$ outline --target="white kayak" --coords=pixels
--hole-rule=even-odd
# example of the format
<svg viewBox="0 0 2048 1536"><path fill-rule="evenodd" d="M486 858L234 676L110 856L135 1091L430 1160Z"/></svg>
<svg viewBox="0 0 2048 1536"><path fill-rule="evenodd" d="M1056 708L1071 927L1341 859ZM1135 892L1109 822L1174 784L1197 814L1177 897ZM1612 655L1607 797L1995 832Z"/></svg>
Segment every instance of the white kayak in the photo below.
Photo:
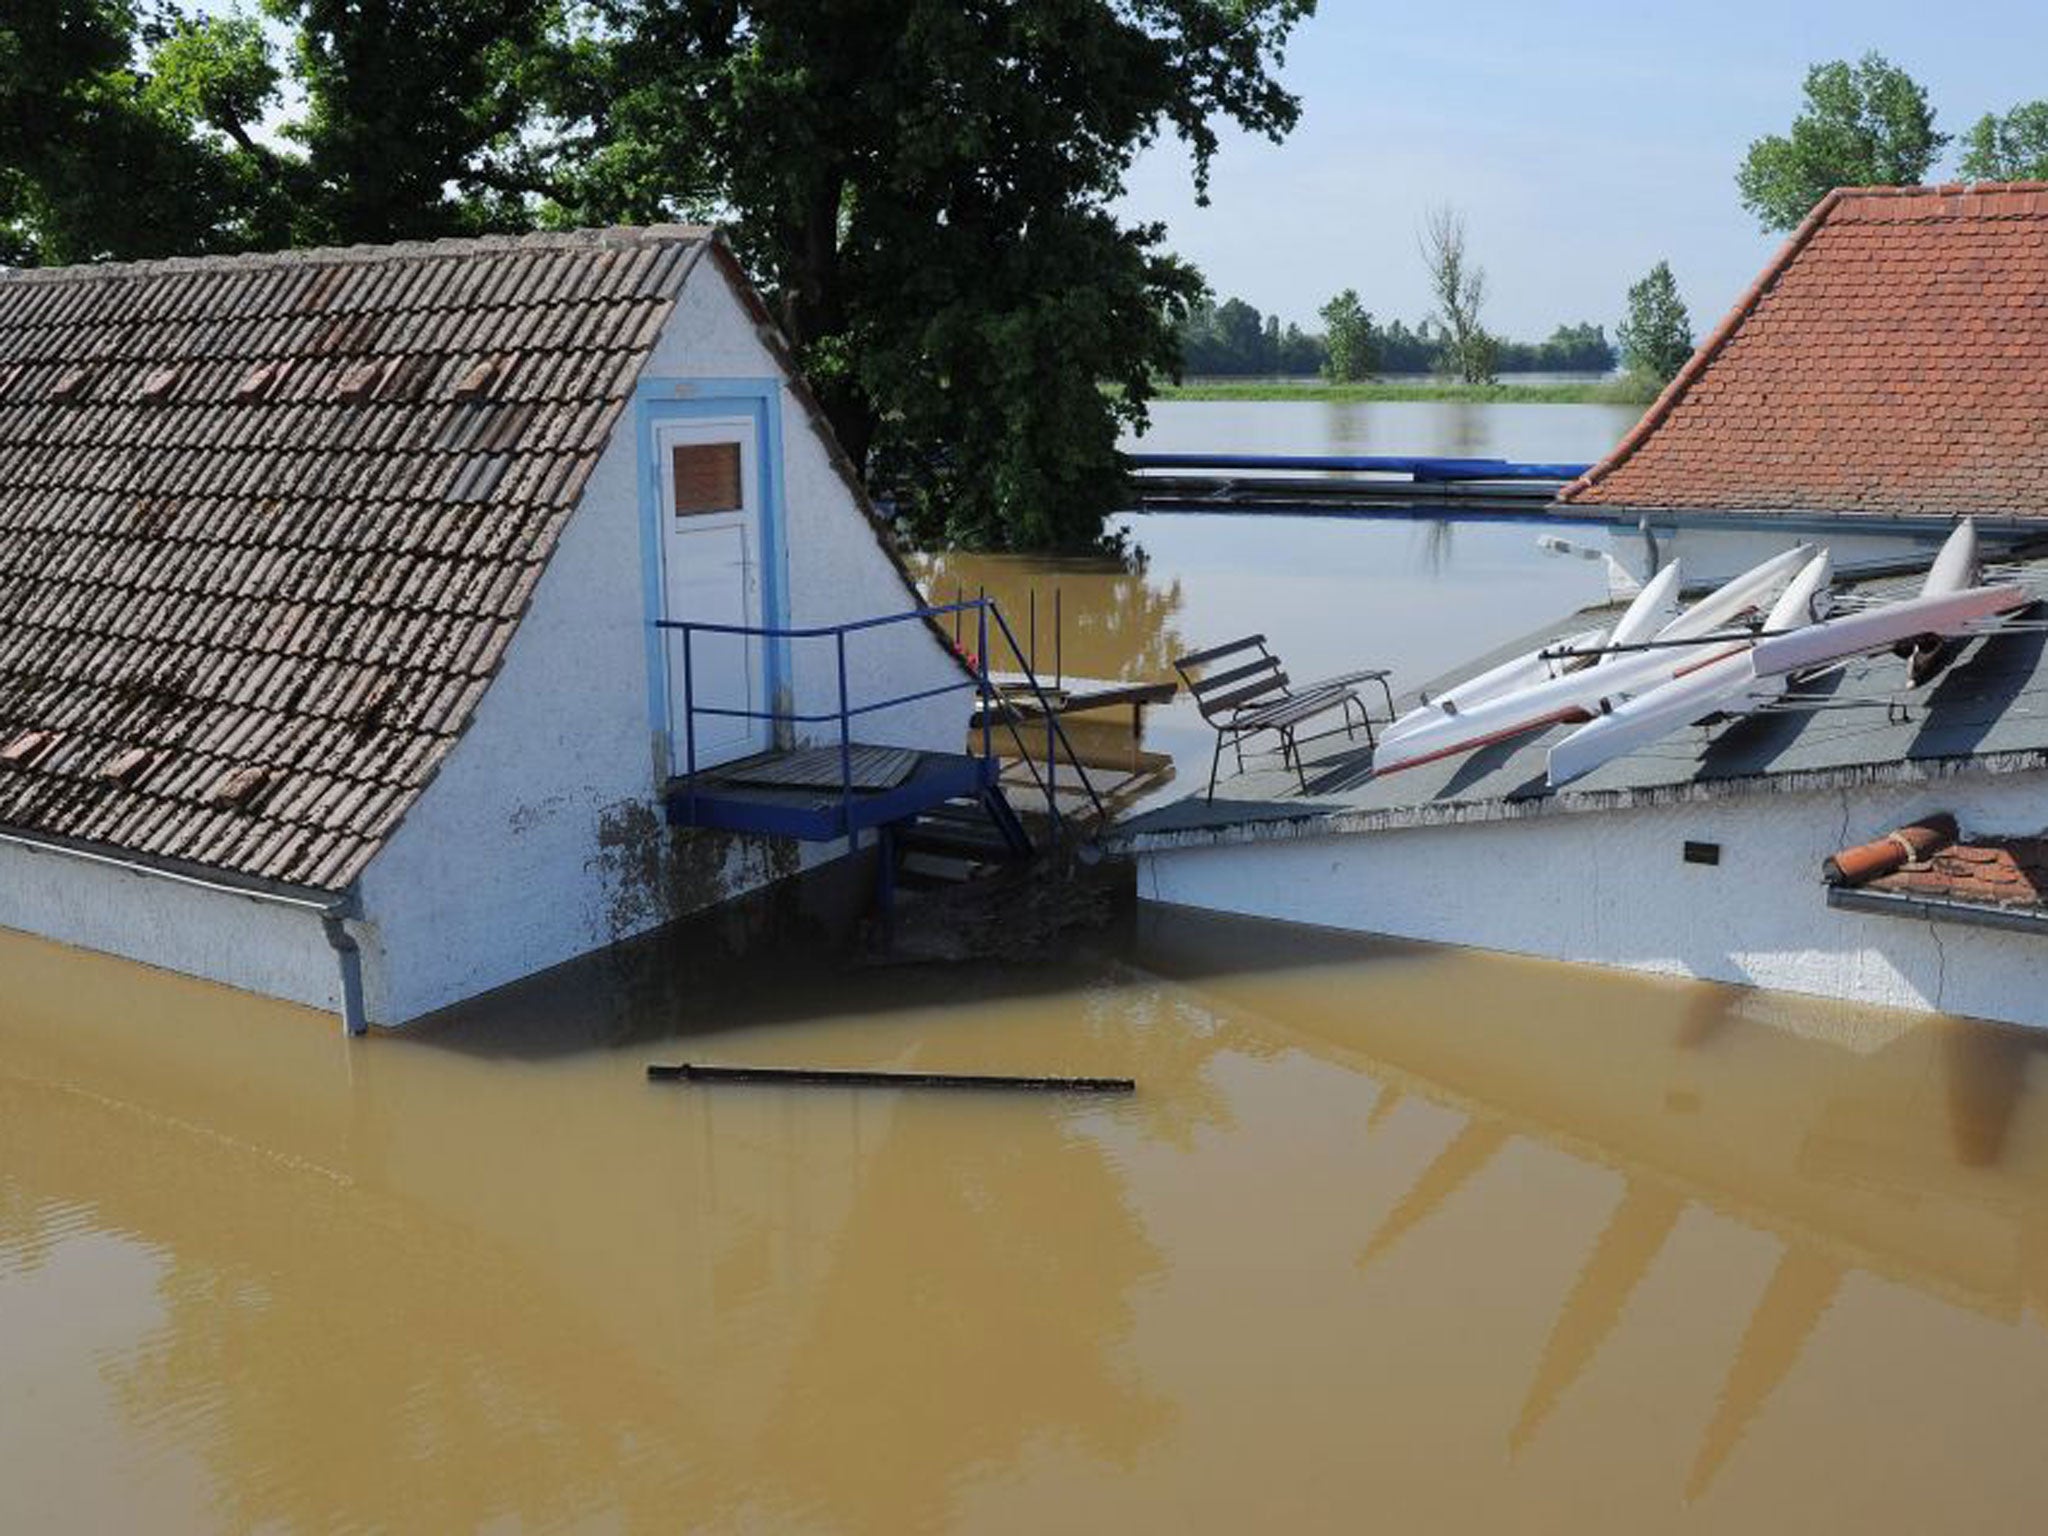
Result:
<svg viewBox="0 0 2048 1536"><path fill-rule="evenodd" d="M1706 635L1765 608L1784 587L1809 564L1818 551L1812 544L1800 544L1752 568L1694 604L1657 634L1659 640L1687 639Z"/></svg>
<svg viewBox="0 0 2048 1536"><path fill-rule="evenodd" d="M1746 635L1728 635L1725 650L1707 638L1717 629L1756 610L1813 558L1813 547L1803 545L1763 563L1703 599L1657 632L1657 641L1704 639L1703 645L1671 645L1609 654L1600 665L1561 675L1479 703L1452 715L1440 712L1397 736L1383 737L1372 759L1375 776L1414 767L1562 723L1592 719L1602 700L1644 690L1752 644Z"/></svg>
<svg viewBox="0 0 2048 1536"><path fill-rule="evenodd" d="M1926 636L1956 638L1975 624L2024 607L2034 600L2028 588L2018 584L2000 584L1910 598L1834 619L1792 633L1757 641L1753 659L1759 675L1786 674L1889 649L1898 643Z"/></svg>
<svg viewBox="0 0 2048 1536"><path fill-rule="evenodd" d="M1643 586L1607 638L1607 646L1614 647L1636 644L1661 632L1677 617L1682 564L1675 558ZM1611 651L1595 660L1595 666L1610 663L1615 657Z"/></svg>
<svg viewBox="0 0 2048 1536"><path fill-rule="evenodd" d="M1981 584L1981 562L1975 520L1966 516L1954 529L1933 561L1923 584L1921 596L1929 596L1973 588Z"/></svg>
<svg viewBox="0 0 2048 1536"><path fill-rule="evenodd" d="M1591 665L1600 665L1613 660L1613 652L1601 648L1632 643L1648 638L1668 622L1680 579L1680 566L1675 560L1641 589L1612 629L1592 628L1553 641L1500 664L1422 702L1381 732L1381 742L1393 741L1418 728L1457 715L1487 701L1508 695Z"/></svg>
<svg viewBox="0 0 2048 1536"><path fill-rule="evenodd" d="M1931 566L1920 595L1930 597L1975 588L1981 583L1981 561L1974 519L1964 517L1946 541ZM1929 634L1894 643L1894 652L1907 662L1909 687L1920 687L1944 671L1961 648L1959 638Z"/></svg>
<svg viewBox="0 0 2048 1536"><path fill-rule="evenodd" d="M1758 677L1752 647L1746 643L1740 650L1693 666L1611 708L1569 735L1549 751L1548 778L1551 788L1561 787L1614 759L1664 738L1675 730L1714 714L1743 715L1783 693L1785 676ZM1794 630L1817 622L1826 615L1832 567L1830 554L1824 550L1807 563L1771 609L1764 626L1765 632Z"/></svg>
<svg viewBox="0 0 2048 1536"><path fill-rule="evenodd" d="M1392 741L1416 729L1454 716L1483 702L1525 689L1587 664L1584 657L1552 657L1553 650L1589 651L1602 645L1608 636L1605 628L1592 628L1554 641L1495 666L1427 699L1379 732L1381 742Z"/></svg>

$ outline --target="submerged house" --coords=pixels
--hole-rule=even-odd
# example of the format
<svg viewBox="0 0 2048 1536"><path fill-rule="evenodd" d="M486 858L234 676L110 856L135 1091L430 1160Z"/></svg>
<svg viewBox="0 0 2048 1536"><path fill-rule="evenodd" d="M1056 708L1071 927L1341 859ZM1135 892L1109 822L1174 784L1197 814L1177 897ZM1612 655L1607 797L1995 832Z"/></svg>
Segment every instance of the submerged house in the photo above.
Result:
<svg viewBox="0 0 2048 1536"><path fill-rule="evenodd" d="M923 621L803 636L916 608L914 590L730 252L710 230L664 227L10 273L0 280L0 924L381 1024L398 1024L841 856L848 843L763 836L678 812L677 776L823 739L843 689L863 701L926 694L860 719L864 744L958 754L966 710L961 663Z"/></svg>
<svg viewBox="0 0 2048 1536"><path fill-rule="evenodd" d="M1558 728L1382 778L1346 750L1310 764L1304 788L1286 771L1261 771L1126 824L1118 842L1138 860L1140 898L1533 955L2048 1026L2048 912L2028 861L2048 820L2048 650L2038 604L2033 615L1968 644L1944 676L1914 689L1896 657L1872 657L1803 685L1784 707L1725 724L1693 725L1552 792L1544 768ZM2013 565L2012 576L2048 591L2048 565L2030 558L2037 540L2048 549L2048 185L1844 190L1826 198L1624 442L1563 493L1566 504L1686 545L1686 570L1719 539L1746 565L1805 538L1835 547L1838 567L1908 566L1966 514ZM1828 859L1845 847L1952 816L1963 849L1867 889L1827 883ZM1470 661L1430 686L1436 692L1499 657Z"/></svg>

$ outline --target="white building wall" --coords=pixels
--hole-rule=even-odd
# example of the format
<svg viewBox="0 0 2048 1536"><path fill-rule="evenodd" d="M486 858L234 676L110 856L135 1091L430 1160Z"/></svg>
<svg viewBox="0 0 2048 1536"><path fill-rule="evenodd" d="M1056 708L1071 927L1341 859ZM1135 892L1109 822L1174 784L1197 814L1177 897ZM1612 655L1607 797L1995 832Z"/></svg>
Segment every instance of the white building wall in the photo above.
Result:
<svg viewBox="0 0 2048 1536"><path fill-rule="evenodd" d="M14 844L0 844L0 926L322 1009L340 1010L340 968L317 914L82 860L54 851L33 851Z"/></svg>
<svg viewBox="0 0 2048 1536"><path fill-rule="evenodd" d="M1179 848L1140 856L1137 891L1146 900L1573 961L2048 1026L2048 940L2028 934L1830 909L1819 874L1825 856L1937 810L1953 810L1967 834L2037 834L2048 811L2048 777L2025 774L1831 792L1757 794L1631 811L1572 814L1374 833ZM1720 844L1718 866L1686 864L1680 856L1687 839Z"/></svg>
<svg viewBox="0 0 2048 1536"><path fill-rule="evenodd" d="M467 733L360 882L367 1010L372 1023L396 1024L638 934L841 854L843 845L797 845L709 832L672 834L663 822L658 744L649 718L636 413L629 403ZM784 462L786 580L793 625L827 624L909 609L916 603L790 390L780 394ZM699 262L642 377L646 381L779 378L782 372L723 273L709 259ZM931 687L964 676L921 623L866 636L848 648L852 694L871 699ZM867 741L959 750L970 700L962 692L861 723ZM798 642L793 667L797 708L807 712L836 707L837 675L829 642Z"/></svg>

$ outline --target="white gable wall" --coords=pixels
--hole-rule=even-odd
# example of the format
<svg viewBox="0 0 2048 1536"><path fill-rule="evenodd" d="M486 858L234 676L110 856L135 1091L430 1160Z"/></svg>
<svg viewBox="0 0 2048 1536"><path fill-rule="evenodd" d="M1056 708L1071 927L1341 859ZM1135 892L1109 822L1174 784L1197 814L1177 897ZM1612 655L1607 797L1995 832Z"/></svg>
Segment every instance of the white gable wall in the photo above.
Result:
<svg viewBox="0 0 2048 1536"><path fill-rule="evenodd" d="M656 733L649 717L637 412L629 403L550 562L496 679L439 774L359 882L365 921L351 925L363 946L369 1019L399 1024L839 856L843 844L794 845L714 833L670 834L664 826ZM782 541L791 624L822 625L907 610L916 602L787 384L779 392L784 450ZM643 375L643 386L688 397L692 380L779 379L782 371L723 272L708 258L699 262ZM922 623L859 636L849 646L850 691L858 702L959 681L964 675ZM861 740L958 751L971 698L964 691L860 722ZM836 708L837 676L830 641L793 642L794 706L805 713Z"/></svg>
<svg viewBox="0 0 2048 1536"><path fill-rule="evenodd" d="M1139 858L1138 893L1141 900L1897 1007L2048 1026L2048 988L2040 985L2046 940L2030 934L1830 908L1820 876L1826 856L1942 809L1955 813L1967 835L2024 835L2040 830L2044 775L2029 772L1827 791L1744 794L1685 804L1337 836L1287 837L1146 853ZM1688 864L1680 857L1688 839L1719 844L1719 865Z"/></svg>

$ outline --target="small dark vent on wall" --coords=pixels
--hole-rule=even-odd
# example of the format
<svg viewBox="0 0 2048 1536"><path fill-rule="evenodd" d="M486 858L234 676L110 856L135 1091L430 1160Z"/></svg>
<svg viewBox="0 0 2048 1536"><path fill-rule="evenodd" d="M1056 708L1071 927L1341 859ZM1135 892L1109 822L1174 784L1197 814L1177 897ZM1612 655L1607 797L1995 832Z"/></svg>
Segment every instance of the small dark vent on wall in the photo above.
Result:
<svg viewBox="0 0 2048 1536"><path fill-rule="evenodd" d="M676 445L672 456L676 516L687 516L734 510L743 507L740 445L736 442Z"/></svg>
<svg viewBox="0 0 2048 1536"><path fill-rule="evenodd" d="M1721 845L1715 842L1709 842L1686 840L1683 846L1683 861L1687 863L1711 866L1718 866L1721 858Z"/></svg>

